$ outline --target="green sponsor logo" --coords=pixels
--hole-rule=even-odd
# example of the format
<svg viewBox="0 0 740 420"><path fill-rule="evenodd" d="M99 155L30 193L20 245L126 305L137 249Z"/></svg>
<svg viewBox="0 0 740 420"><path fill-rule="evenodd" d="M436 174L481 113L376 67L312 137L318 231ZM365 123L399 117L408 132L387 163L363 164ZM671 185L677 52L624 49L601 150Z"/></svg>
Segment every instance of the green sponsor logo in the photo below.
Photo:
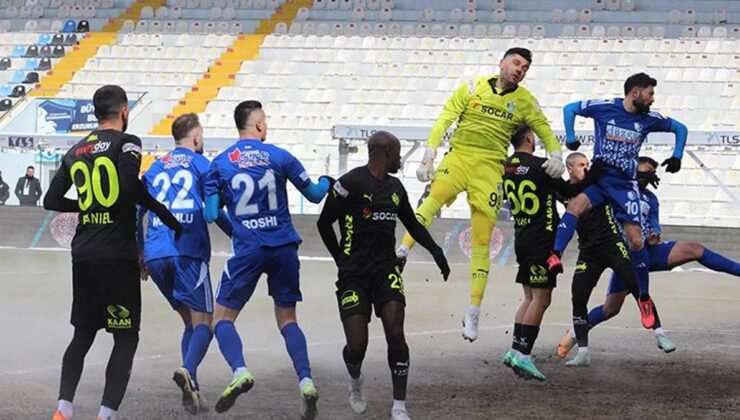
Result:
<svg viewBox="0 0 740 420"><path fill-rule="evenodd" d="M344 309L349 309L355 307L359 305L359 299L360 301L359 295L356 291L352 290L347 290L342 294L340 302L340 306Z"/></svg>
<svg viewBox="0 0 740 420"><path fill-rule="evenodd" d="M109 315L107 322L107 327L114 329L127 329L132 327L132 321L130 317L130 312L127 308L122 305L108 305L106 309Z"/></svg>

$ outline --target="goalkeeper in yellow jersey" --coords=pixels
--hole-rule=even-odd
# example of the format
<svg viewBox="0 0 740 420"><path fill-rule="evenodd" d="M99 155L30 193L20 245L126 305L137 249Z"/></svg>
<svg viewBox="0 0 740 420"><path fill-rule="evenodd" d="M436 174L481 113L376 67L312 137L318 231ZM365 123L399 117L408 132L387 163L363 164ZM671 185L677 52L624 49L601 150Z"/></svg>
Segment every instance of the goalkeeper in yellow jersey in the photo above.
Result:
<svg viewBox="0 0 740 420"><path fill-rule="evenodd" d="M422 162L417 170L417 178L424 183L432 180L430 194L417 210L416 217L427 228L444 203L451 203L459 193L466 191L471 212L472 252L469 273L471 285L470 306L463 320L463 337L472 342L477 338L480 307L488 277L490 265L490 239L503 198L502 179L511 137L519 125L529 125L545 145L549 158L543 165L547 175L559 179L565 170L560 146L534 96L519 84L525 77L531 63L531 52L523 48L508 49L499 64L500 71L498 76L479 77L462 84L445 104L444 109L431 130ZM434 160L447 130L457 120L457 126L450 140L450 148L435 171ZM397 253L400 263L404 264L414 241L407 232Z"/></svg>

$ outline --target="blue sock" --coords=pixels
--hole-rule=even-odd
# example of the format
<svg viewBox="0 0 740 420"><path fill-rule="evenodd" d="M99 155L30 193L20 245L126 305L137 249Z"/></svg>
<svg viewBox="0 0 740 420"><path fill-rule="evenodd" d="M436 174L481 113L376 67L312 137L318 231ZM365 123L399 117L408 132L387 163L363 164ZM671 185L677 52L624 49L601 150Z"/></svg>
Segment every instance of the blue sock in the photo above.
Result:
<svg viewBox="0 0 740 420"><path fill-rule="evenodd" d="M649 295L649 254L646 247L644 247L639 251L630 251L630 257L634 267L640 292L640 299L646 299Z"/></svg>
<svg viewBox="0 0 740 420"><path fill-rule="evenodd" d="M189 346L189 344L193 331L193 326L190 324L186 324L183 333L181 341L181 347L182 361L184 365Z"/></svg>
<svg viewBox="0 0 740 420"><path fill-rule="evenodd" d="M737 276L740 276L740 263L732 260L714 252L705 247L702 255L698 262L704 266L713 270L730 274Z"/></svg>
<svg viewBox="0 0 740 420"><path fill-rule="evenodd" d="M184 362L184 366L189 372L191 377L197 386L197 368L207 352L212 336L213 336L208 325L202 324L198 324L194 329L190 341L190 345Z"/></svg>
<svg viewBox="0 0 740 420"><path fill-rule="evenodd" d="M281 333L284 337L286 348L293 362L297 374L300 380L307 378L311 378L311 371L308 356L306 338L297 323L291 322L283 327Z"/></svg>
<svg viewBox="0 0 740 420"><path fill-rule="evenodd" d="M578 217L573 214L566 211L561 220L557 228L553 251L561 255L573 237L575 233L578 221Z"/></svg>
<svg viewBox="0 0 740 420"><path fill-rule="evenodd" d="M242 351L242 343L234 325L233 322L226 320L221 320L214 326L214 333L218 343L220 350L233 372L237 369L246 367Z"/></svg>
<svg viewBox="0 0 740 420"><path fill-rule="evenodd" d="M608 319L605 316L603 309L603 304L592 309L588 314L588 324L590 328L593 328L600 323Z"/></svg>

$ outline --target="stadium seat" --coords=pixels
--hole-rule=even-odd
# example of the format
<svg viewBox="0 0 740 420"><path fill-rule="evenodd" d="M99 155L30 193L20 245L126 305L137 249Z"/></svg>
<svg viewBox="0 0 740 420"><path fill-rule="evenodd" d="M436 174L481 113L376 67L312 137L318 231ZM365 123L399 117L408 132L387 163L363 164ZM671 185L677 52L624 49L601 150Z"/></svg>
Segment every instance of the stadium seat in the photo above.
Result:
<svg viewBox="0 0 740 420"><path fill-rule="evenodd" d="M674 25L680 23L682 19L682 14L680 10L675 10L675 9L670 11L667 18L667 22Z"/></svg>
<svg viewBox="0 0 740 420"><path fill-rule="evenodd" d="M621 10L626 12L630 12L634 10L635 8L635 4L634 0L621 0Z"/></svg>
<svg viewBox="0 0 740 420"><path fill-rule="evenodd" d="M506 11L503 9L495 9L493 13L493 15L492 22L499 23L506 21Z"/></svg>
<svg viewBox="0 0 740 420"><path fill-rule="evenodd" d="M607 0L606 7L607 10L612 11L618 11L620 8L620 0Z"/></svg>
<svg viewBox="0 0 740 420"><path fill-rule="evenodd" d="M683 13L681 23L692 25L697 22L696 21L696 12L692 9L688 9Z"/></svg>

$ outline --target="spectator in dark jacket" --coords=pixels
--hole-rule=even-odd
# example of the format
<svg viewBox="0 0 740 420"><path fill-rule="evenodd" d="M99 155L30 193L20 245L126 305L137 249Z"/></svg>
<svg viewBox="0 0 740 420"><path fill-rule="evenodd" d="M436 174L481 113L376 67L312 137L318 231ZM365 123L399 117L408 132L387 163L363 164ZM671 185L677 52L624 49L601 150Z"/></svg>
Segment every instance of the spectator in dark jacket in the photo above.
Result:
<svg viewBox="0 0 740 420"><path fill-rule="evenodd" d="M5 182L4 181L2 177L2 171L0 171L0 205L4 205L10 195L9 190L9 185Z"/></svg>
<svg viewBox="0 0 740 420"><path fill-rule="evenodd" d="M32 166L28 166L26 174L24 177L19 178L18 182L15 189L15 194L18 198L21 206L37 206L42 193L40 182L37 178L34 177L35 168Z"/></svg>

